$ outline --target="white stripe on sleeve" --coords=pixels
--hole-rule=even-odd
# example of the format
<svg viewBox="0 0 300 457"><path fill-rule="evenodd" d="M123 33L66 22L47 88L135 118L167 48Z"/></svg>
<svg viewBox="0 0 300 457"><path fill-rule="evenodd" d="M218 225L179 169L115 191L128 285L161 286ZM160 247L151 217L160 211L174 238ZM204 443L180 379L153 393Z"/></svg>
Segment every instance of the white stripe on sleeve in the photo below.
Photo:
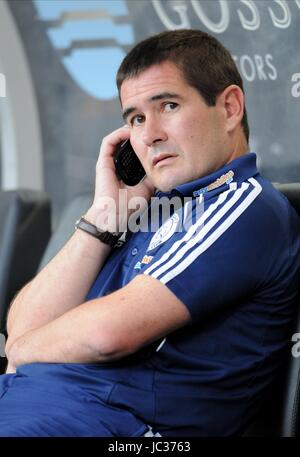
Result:
<svg viewBox="0 0 300 457"><path fill-rule="evenodd" d="M163 276L159 278L161 282L165 284L172 279L178 275L194 262L195 259L205 251L223 234L254 201L260 193L262 189L259 183L255 179L251 178L248 180L253 184L254 188L251 192L245 199L230 215L199 247L195 249L186 257L178 265Z"/></svg>
<svg viewBox="0 0 300 457"><path fill-rule="evenodd" d="M145 270L144 274L149 274L156 268L163 263L168 260L169 257L173 254L195 234L196 230L204 224L205 222L219 206L223 204L226 199L229 195L233 191L237 189L237 183L231 183L228 190L220 194L220 195L215 203L209 206L209 207L201 216L196 223L191 226L187 232L181 239L176 241L164 255L158 260L152 264L149 268Z"/></svg>

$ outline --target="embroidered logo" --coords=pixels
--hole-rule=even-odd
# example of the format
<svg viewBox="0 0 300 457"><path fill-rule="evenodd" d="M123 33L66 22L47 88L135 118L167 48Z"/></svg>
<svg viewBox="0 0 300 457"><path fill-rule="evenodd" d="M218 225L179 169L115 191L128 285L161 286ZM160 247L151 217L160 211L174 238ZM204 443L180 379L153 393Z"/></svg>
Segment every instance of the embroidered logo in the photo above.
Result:
<svg viewBox="0 0 300 457"><path fill-rule="evenodd" d="M225 184L229 184L233 179L234 173L231 169L230 171L218 178L212 183L205 187L200 189L193 192L193 196L196 197L215 189Z"/></svg>
<svg viewBox="0 0 300 457"><path fill-rule="evenodd" d="M150 263L153 258L153 256L149 256L145 255L142 260L136 263L134 267L134 269L136 269L140 270L142 267L142 266L146 264L147 266Z"/></svg>
<svg viewBox="0 0 300 457"><path fill-rule="evenodd" d="M153 256L149 256L145 255L142 260L141 263L144 264L149 264L153 258Z"/></svg>
<svg viewBox="0 0 300 457"><path fill-rule="evenodd" d="M166 241L173 235L176 230L179 220L179 215L175 212L157 231L152 238L148 248L147 251L154 249L161 244Z"/></svg>

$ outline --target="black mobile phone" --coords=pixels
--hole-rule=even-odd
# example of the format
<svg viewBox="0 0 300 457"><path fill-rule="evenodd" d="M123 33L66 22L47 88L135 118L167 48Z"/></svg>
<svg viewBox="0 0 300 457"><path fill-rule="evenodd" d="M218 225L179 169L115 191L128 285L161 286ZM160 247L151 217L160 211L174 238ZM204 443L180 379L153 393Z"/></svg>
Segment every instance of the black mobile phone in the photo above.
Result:
<svg viewBox="0 0 300 457"><path fill-rule="evenodd" d="M131 145L129 139L123 142L117 149L114 159L116 170L118 176L126 185L133 186L137 185L145 176L145 171L141 163Z"/></svg>

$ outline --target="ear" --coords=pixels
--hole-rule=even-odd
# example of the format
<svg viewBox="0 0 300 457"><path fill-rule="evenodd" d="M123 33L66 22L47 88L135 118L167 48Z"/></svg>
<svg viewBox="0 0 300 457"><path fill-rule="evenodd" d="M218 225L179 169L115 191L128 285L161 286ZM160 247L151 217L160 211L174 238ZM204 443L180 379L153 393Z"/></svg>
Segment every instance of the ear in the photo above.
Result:
<svg viewBox="0 0 300 457"><path fill-rule="evenodd" d="M244 100L245 98L243 92L239 86L235 85L230 85L223 90L217 97L216 103L222 110L224 117L225 122L225 126L227 133L232 133L241 123L244 113Z"/></svg>

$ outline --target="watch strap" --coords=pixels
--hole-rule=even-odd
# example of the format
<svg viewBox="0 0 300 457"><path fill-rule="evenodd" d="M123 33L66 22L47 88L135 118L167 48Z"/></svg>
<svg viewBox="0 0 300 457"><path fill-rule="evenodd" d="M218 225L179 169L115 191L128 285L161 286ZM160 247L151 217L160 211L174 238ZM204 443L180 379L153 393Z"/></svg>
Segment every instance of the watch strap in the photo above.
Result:
<svg viewBox="0 0 300 457"><path fill-rule="evenodd" d="M112 233L108 231L103 231L99 230L96 226L88 221L83 217L81 217L75 224L75 229L79 229L84 231L94 237L106 244L111 245L109 246L114 247L117 243L122 234Z"/></svg>

